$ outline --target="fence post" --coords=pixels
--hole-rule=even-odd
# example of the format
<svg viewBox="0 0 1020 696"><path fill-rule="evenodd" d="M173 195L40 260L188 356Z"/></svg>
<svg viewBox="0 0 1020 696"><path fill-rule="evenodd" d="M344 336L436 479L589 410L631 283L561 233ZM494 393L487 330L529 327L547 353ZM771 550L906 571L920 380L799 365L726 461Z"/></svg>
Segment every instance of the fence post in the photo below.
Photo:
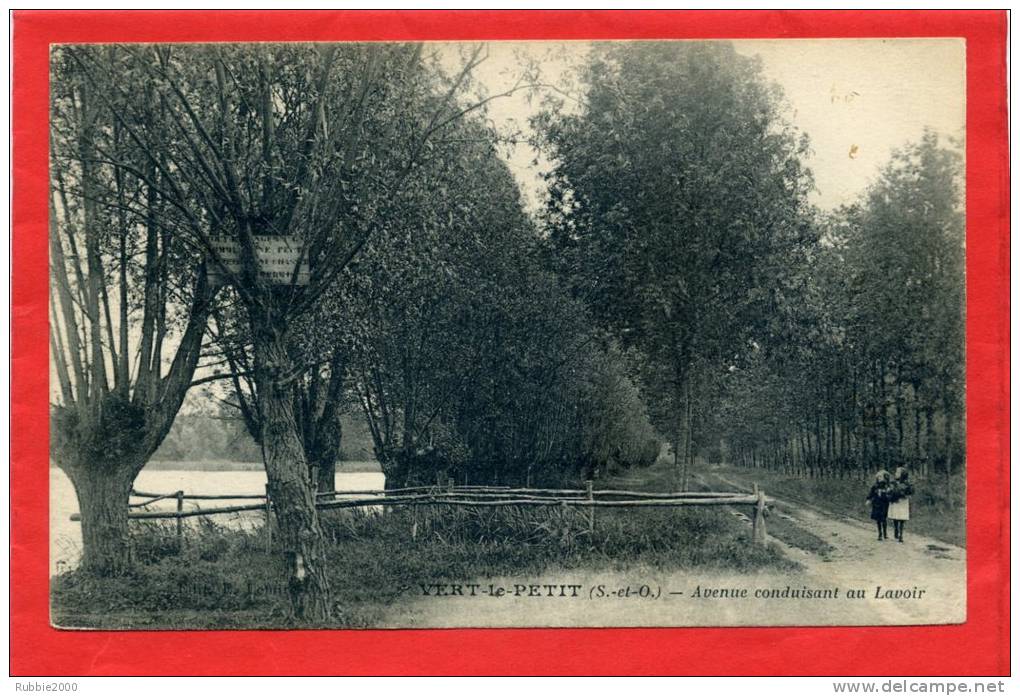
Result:
<svg viewBox="0 0 1020 696"><path fill-rule="evenodd" d="M589 535L594 534L595 518L595 505L589 505L588 527ZM593 487L593 483L590 479L586 481L586 493L588 501L594 502Z"/></svg>
<svg viewBox="0 0 1020 696"><path fill-rule="evenodd" d="M270 494L270 486L267 481L265 488L265 512L266 516L265 525L266 549L267 554L271 553L272 547L271 505Z"/></svg>
<svg viewBox="0 0 1020 696"><path fill-rule="evenodd" d="M184 494L183 490L176 491L176 509L177 513L176 520L176 531L178 550L181 548L183 534L182 519L181 514L183 510L183 498Z"/></svg>
<svg viewBox="0 0 1020 696"><path fill-rule="evenodd" d="M763 491L759 490L756 483L754 489L755 499L755 508L752 523L752 539L755 544L765 544L767 540L767 535L765 523L765 495Z"/></svg>
<svg viewBox="0 0 1020 696"><path fill-rule="evenodd" d="M412 542L416 541L418 530L419 506L415 504L411 504L411 521L410 534ZM437 471L436 475L437 487L440 485L440 475ZM422 514L423 516L427 513L423 510Z"/></svg>

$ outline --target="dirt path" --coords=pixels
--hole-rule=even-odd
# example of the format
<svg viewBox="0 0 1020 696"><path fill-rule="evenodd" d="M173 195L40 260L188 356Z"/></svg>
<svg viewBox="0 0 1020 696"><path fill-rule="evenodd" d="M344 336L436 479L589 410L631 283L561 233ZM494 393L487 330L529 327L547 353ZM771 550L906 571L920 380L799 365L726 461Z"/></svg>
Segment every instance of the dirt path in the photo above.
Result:
<svg viewBox="0 0 1020 696"><path fill-rule="evenodd" d="M925 591L921 599L900 601L876 600L873 604L879 615L889 623L962 623L966 617L966 552L964 548L912 533L908 521L903 543L890 538L879 542L874 524L865 518L865 508L862 500L862 519L853 519L798 501L778 499L771 514L780 516L824 540L833 549L823 555L813 554L773 539L788 556L804 566L806 575L846 587L880 586L889 590L919 588ZM710 472L706 478L720 482L725 489L750 490L745 482ZM888 531L892 534L892 522Z"/></svg>
<svg viewBox="0 0 1020 696"><path fill-rule="evenodd" d="M804 568L801 572L742 574L726 571L664 571L641 568L549 572L537 577L465 578L463 587L412 588L391 609L383 623L391 627L516 626L723 626L746 625L913 625L963 622L966 617L965 549L909 533L904 543L888 540L878 543L871 525L794 501L777 500L772 512L816 535L831 547L823 554L809 552L774 538L769 540ZM709 473L704 480L715 490L745 490L743 483ZM862 597L847 596L851 590L861 591Z"/></svg>

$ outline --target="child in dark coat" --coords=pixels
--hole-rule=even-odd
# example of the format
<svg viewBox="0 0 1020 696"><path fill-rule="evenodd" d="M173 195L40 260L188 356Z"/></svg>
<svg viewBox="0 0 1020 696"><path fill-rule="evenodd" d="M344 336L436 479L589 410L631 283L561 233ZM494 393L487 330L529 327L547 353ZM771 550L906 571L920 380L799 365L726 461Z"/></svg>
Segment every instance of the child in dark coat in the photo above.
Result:
<svg viewBox="0 0 1020 696"><path fill-rule="evenodd" d="M887 538L887 522L889 503L890 481L890 475L886 470L881 470L876 475L875 482L870 489L866 500L871 506L871 518L877 523L878 540L881 541Z"/></svg>

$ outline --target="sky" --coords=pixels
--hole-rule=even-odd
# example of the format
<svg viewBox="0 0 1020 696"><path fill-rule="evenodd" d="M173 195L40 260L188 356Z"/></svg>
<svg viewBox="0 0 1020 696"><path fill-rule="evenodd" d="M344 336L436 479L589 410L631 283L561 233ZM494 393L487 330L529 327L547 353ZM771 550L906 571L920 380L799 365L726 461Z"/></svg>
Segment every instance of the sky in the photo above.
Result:
<svg viewBox="0 0 1020 696"><path fill-rule="evenodd" d="M814 173L816 188L811 201L826 210L856 201L897 148L919 139L926 125L946 137L963 138L965 123L965 42L961 39L813 39L805 40L734 40L738 53L760 57L765 78L781 86L789 106L787 118L810 137L813 151L807 163ZM569 77L571 65L582 60L590 45L584 42L494 42L487 45L489 56L474 73L491 96L513 86L522 56L540 63L543 82L558 84ZM518 145L507 159L532 210L542 201L541 173L550 164L527 146ZM526 127L528 118L538 110L540 101L521 92L490 102L488 116L499 128ZM440 48L445 65L456 65L456 47L449 45Z"/></svg>

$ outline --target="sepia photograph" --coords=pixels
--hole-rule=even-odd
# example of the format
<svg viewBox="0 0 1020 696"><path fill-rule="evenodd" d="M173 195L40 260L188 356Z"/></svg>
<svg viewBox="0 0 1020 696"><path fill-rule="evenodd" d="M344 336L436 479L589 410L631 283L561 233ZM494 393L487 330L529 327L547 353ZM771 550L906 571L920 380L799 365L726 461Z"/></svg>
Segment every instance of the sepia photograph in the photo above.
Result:
<svg viewBox="0 0 1020 696"><path fill-rule="evenodd" d="M966 243L967 43L961 38L249 43L62 43L49 46L49 592L51 625L61 630L130 630L933 625L967 621Z"/></svg>

